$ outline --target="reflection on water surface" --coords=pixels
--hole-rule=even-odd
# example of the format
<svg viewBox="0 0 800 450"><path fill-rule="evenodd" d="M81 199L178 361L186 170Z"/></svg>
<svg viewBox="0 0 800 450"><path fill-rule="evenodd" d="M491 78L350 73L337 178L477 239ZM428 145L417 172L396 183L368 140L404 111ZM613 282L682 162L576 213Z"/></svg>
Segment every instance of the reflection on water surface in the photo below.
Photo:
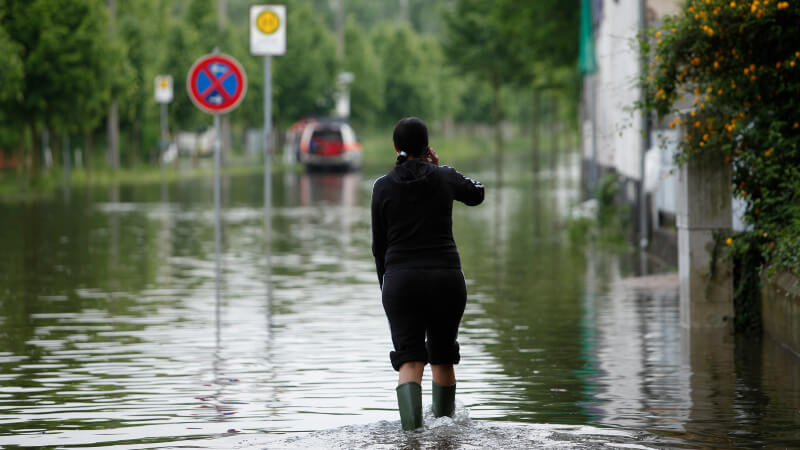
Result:
<svg viewBox="0 0 800 450"><path fill-rule="evenodd" d="M674 277L633 278L642 266L637 256L570 246L563 231L563 216L576 197L575 165L566 164L532 178L525 162L507 161L504 170L470 171L488 187L487 202L478 208L455 207L455 231L471 295L461 330L462 364L457 368L462 418L415 435L399 432L394 393L396 379L388 361L390 341L370 253L369 196L376 174L284 174L274 180L270 246L266 246L261 179L254 177L224 178L222 276L217 285L214 260L214 223L210 182L190 180L167 186L117 187L83 191L30 203L0 204L4 227L0 239L0 445L78 446L94 444L133 447L409 447L526 447L675 446L800 446L800 361L768 339L748 341L715 334L685 333L679 326ZM424 404L430 403L426 377Z"/></svg>

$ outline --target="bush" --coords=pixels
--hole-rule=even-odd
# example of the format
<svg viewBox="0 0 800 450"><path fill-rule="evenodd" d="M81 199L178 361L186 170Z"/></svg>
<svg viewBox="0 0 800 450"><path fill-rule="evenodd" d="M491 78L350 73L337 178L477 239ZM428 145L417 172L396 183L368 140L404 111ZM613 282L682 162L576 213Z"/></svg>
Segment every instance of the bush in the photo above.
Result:
<svg viewBox="0 0 800 450"><path fill-rule="evenodd" d="M670 128L680 126L685 133L677 159L679 164L699 155L721 158L730 165L735 194L745 199L747 203L744 219L751 227L748 231L726 239L728 249L734 260L767 262L772 270L800 271L800 147L800 54L800 2L765 0L690 0L677 16L666 18L663 26L649 30L640 40L642 55L651 62L639 82L646 95L638 106L663 118L673 116ZM679 110L687 107L693 98L693 109L680 115Z"/></svg>

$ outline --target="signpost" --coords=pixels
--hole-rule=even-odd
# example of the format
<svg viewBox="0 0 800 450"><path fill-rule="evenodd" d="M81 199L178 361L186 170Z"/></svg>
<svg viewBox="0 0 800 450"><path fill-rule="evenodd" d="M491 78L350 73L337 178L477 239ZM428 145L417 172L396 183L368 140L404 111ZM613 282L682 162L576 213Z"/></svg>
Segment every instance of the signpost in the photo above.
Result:
<svg viewBox="0 0 800 450"><path fill-rule="evenodd" d="M173 79L171 75L157 75L154 80L155 101L160 104L160 123L161 127L160 152L160 163L163 164L165 153L167 149L168 135L168 120L167 109L168 105L173 99Z"/></svg>
<svg viewBox="0 0 800 450"><path fill-rule="evenodd" d="M271 56L276 55L283 55L286 51L286 5L252 5L250 9L250 25L249 29L251 54L258 56L264 56L264 132L263 136L264 156L264 172L265 225L268 241L271 234L270 214L271 204L271 183L270 150L271 118Z"/></svg>
<svg viewBox="0 0 800 450"><path fill-rule="evenodd" d="M242 101L246 93L247 83L246 75L241 65L233 57L215 52L200 58L195 62L189 71L186 82L188 95L194 104L203 111L214 115L215 136L214 145L214 188L216 276L220 280L221 219L220 204L221 199L220 190L220 164L221 138L220 115L236 108ZM219 305L220 287L218 281L217 286L217 305Z"/></svg>

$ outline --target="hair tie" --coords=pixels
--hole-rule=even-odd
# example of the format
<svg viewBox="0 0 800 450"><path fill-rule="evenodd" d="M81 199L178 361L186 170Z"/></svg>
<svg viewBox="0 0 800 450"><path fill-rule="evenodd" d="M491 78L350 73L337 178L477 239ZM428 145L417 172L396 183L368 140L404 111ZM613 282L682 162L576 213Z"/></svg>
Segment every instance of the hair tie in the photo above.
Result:
<svg viewBox="0 0 800 450"><path fill-rule="evenodd" d="M407 160L408 156L408 154L404 151L400 151L398 154L396 165L402 164L403 163Z"/></svg>

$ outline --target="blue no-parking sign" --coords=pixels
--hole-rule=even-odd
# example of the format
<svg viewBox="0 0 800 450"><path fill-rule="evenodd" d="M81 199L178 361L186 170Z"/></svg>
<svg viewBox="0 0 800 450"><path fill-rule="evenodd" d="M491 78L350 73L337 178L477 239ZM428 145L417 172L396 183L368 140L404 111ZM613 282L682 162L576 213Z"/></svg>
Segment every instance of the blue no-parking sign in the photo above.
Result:
<svg viewBox="0 0 800 450"><path fill-rule="evenodd" d="M187 77L187 90L190 98L197 107L206 112L213 114L219 114L228 112L237 107L244 97L247 86L246 75L241 65L232 57L222 54L210 54L202 57L196 61L190 70Z"/></svg>

